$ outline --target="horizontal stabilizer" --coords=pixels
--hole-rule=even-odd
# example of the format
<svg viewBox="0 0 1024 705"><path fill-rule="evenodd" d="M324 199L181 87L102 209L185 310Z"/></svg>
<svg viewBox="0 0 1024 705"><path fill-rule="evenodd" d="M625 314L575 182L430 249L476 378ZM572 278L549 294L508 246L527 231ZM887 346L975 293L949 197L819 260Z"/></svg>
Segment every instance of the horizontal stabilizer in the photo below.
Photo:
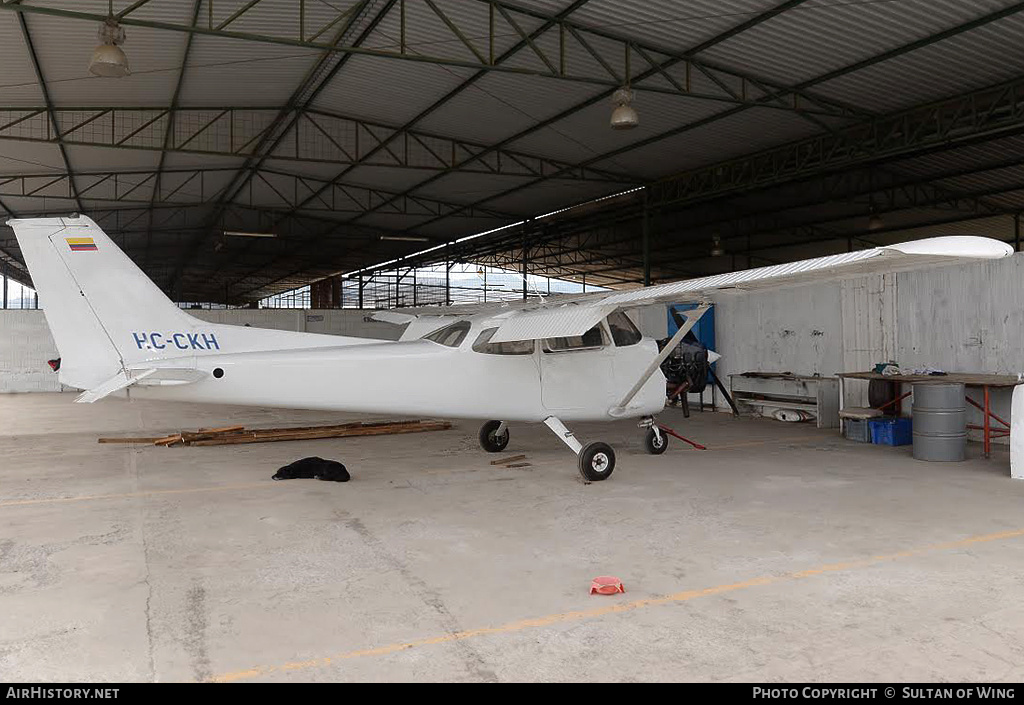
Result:
<svg viewBox="0 0 1024 705"><path fill-rule="evenodd" d="M208 373L192 368L149 368L147 369L130 369L126 371L122 370L116 375L94 388L84 392L75 399L75 403L92 403L130 386L137 384L141 386L159 386L187 384L199 381L208 377Z"/></svg>
<svg viewBox="0 0 1024 705"><path fill-rule="evenodd" d="M133 384L155 373L155 369L128 372L122 369L115 375L97 386L82 393L75 399L75 403L93 403Z"/></svg>

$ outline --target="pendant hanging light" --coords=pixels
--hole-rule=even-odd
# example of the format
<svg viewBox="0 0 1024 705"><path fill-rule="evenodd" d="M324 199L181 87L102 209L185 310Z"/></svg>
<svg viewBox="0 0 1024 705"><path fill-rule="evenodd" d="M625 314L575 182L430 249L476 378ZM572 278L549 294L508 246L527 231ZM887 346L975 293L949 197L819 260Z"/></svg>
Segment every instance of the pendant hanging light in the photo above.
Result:
<svg viewBox="0 0 1024 705"><path fill-rule="evenodd" d="M631 105L634 95L633 91L627 87L623 87L616 90L613 94L611 100L615 107L612 113L610 123L611 128L615 130L625 130L632 129L638 126L639 122L639 118L637 112Z"/></svg>
<svg viewBox="0 0 1024 705"><path fill-rule="evenodd" d="M714 257L724 256L725 251L722 245L720 233L714 233L712 236L712 247L709 254Z"/></svg>
<svg viewBox="0 0 1024 705"><path fill-rule="evenodd" d="M101 44L94 50L89 67L89 71L96 76L121 78L130 74L130 70L125 52L118 45L123 44L126 36L124 30L112 14L100 26L98 33Z"/></svg>
<svg viewBox="0 0 1024 705"><path fill-rule="evenodd" d="M867 229L870 231L876 231L882 229L884 225L882 218L877 213L873 204L872 204L869 211L870 215L867 224Z"/></svg>

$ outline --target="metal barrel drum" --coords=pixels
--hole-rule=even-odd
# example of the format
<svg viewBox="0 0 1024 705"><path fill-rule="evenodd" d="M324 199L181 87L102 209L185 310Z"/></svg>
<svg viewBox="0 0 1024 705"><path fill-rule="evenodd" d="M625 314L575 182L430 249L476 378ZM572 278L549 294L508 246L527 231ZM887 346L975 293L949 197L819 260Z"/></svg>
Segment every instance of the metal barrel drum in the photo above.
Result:
<svg viewBox="0 0 1024 705"><path fill-rule="evenodd" d="M965 389L962 383L914 383L913 388L913 458L926 461L964 461L967 435Z"/></svg>

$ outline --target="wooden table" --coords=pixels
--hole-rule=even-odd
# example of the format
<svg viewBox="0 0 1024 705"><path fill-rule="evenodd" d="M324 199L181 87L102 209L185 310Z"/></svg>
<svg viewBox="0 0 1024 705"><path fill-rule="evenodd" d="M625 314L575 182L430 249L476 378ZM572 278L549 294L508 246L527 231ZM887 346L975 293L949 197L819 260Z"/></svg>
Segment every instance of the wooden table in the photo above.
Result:
<svg viewBox="0 0 1024 705"><path fill-rule="evenodd" d="M983 425L968 424L968 428L983 431L984 457L990 457L991 439L1010 436L1010 424L992 412L990 402L990 389L995 388L1010 388L1024 383L1013 375L980 374L970 373L950 373L943 375L884 375L872 371L862 372L838 373L839 383L839 411L844 410L845 379L872 380L882 380L895 382L901 390L904 383L960 383L968 387L979 387L983 389L983 405L967 396L966 401L982 411L984 420ZM897 396L897 402L909 396L911 392ZM993 428L992 423L993 419L1003 426ZM842 433L842 419L839 429Z"/></svg>

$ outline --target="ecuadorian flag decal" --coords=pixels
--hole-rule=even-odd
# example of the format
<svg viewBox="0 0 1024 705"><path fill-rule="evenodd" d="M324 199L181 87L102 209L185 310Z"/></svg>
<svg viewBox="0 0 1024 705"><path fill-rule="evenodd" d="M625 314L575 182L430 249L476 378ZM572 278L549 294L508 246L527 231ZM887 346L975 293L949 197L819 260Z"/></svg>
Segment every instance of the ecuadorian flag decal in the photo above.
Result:
<svg viewBox="0 0 1024 705"><path fill-rule="evenodd" d="M77 238L65 238L72 252L93 251L97 251L97 247L92 237L81 237Z"/></svg>

